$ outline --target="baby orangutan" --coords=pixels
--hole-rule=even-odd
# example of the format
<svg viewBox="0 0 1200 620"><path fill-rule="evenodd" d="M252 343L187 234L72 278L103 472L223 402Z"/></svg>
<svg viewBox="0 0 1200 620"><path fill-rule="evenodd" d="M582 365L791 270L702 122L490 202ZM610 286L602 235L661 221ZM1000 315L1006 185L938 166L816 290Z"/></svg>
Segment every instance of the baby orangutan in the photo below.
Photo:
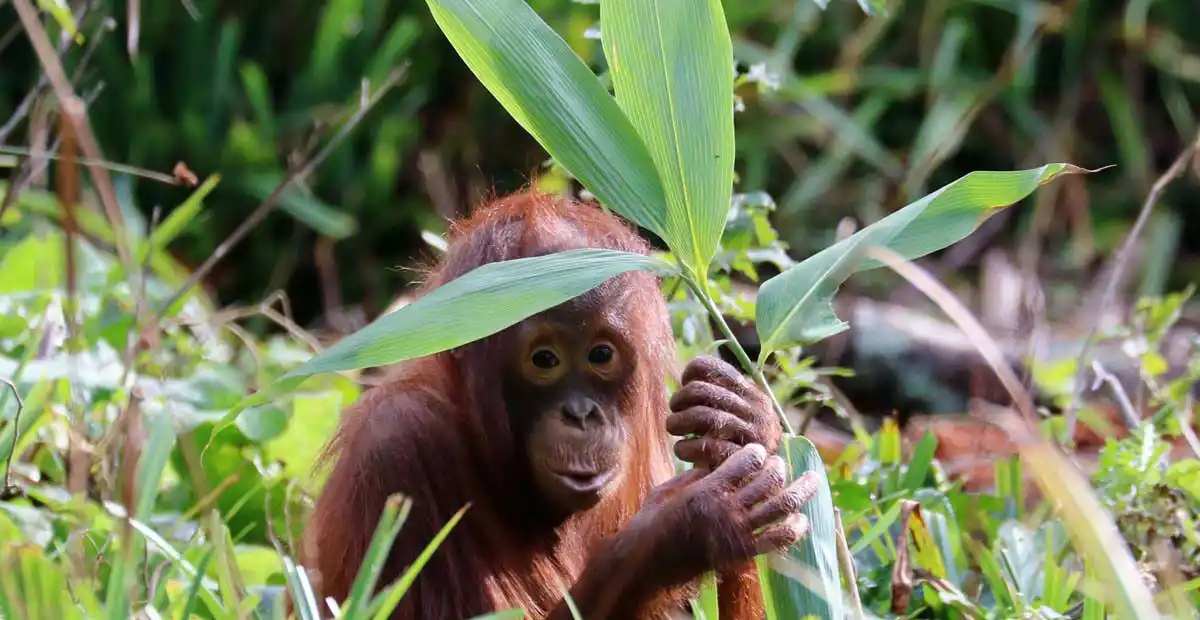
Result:
<svg viewBox="0 0 1200 620"><path fill-rule="evenodd" d="M388 496L398 492L412 499L412 509L395 542L379 584L391 583L460 508L471 506L413 583L393 617L423 620L456 620L516 607L534 619L570 619L565 592L587 620L660 618L684 607L703 572L718 572L722 619L760 619L763 614L753 556L793 545L809 530L800 508L815 493L817 478L809 474L787 486L783 460L773 455L781 435L765 394L733 368L709 356L694 360L684 369L680 389L668 403L665 386L676 356L667 310L656 275L630 271L571 301L540 313L494 335L450 351L410 361L347 410L325 456L333 466L306 533L304 564L312 569L319 596L345 600ZM651 248L628 224L595 206L532 192L502 198L452 226L447 253L424 287L427 292L484 264L579 248L601 248L647 254ZM678 476L674 472L670 434L696 436L674 444L675 455L696 467Z"/></svg>

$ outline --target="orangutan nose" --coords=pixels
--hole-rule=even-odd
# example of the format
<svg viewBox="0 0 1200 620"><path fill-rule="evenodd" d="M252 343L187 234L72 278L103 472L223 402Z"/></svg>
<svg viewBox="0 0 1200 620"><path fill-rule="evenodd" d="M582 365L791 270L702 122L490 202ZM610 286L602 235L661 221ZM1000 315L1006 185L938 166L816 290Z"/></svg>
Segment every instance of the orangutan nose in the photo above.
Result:
<svg viewBox="0 0 1200 620"><path fill-rule="evenodd" d="M589 398L578 396L572 396L567 399L562 408L564 420L571 425L585 428L589 425L596 424L602 421L601 409L595 401Z"/></svg>

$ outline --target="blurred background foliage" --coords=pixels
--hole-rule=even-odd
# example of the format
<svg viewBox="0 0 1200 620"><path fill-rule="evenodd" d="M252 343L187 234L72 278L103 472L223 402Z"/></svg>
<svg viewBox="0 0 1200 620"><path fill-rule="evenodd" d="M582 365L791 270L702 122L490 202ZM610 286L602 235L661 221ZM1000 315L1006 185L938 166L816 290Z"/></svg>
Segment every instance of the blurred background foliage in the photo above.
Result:
<svg viewBox="0 0 1200 620"><path fill-rule="evenodd" d="M1008 246L1045 282L1088 283L1124 237L1154 179L1196 133L1200 95L1200 29L1200 3L1182 1L892 0L883 17L868 18L853 1L832 2L825 11L810 0L730 0L725 3L738 61L746 73L739 90L743 105L737 119L739 191L765 191L777 201L773 222L798 259L829 244L842 217L865 224L971 170L1021 168L1065 160L1090 168L1117 165L1099 174L1065 179L989 222L974 237L926 261L939 277L972 280L987 249ZM301 325L328 324L336 317L374 318L416 274L406 268L428 251L420 231L442 232L445 221L488 195L514 190L545 173L545 154L473 78L434 25L423 1L350 0L224 1L119 2L94 0L72 4L84 44L60 47L66 69L89 104L89 115L107 160L168 173L179 160L201 177L219 173L223 180L171 250L185 266L196 267L284 179L290 166L312 153L358 106L368 80L372 91L399 67L405 73L342 145L217 267L204 284L222 303L255 302L283 288ZM12 171L20 151L44 136L53 106L43 102L48 86L11 6L0 0L0 120L1 161ZM1131 277L1141 294L1159 294L1200 278L1200 217L1185 217L1198 198L1196 185L1182 182L1168 192L1150 225ZM532 6L590 63L602 70L595 3L534 0ZM161 206L163 218L190 193L188 189L116 173L117 190L146 215ZM1075 313L1079 299L1072 285L1060 308ZM1058 292L1046 290L1051 312Z"/></svg>

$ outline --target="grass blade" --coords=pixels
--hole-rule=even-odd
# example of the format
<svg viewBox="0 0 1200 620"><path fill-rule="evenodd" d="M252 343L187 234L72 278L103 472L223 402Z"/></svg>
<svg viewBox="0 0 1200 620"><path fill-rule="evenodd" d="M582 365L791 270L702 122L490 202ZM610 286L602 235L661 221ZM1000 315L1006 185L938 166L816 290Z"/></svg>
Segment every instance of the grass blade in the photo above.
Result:
<svg viewBox="0 0 1200 620"><path fill-rule="evenodd" d="M610 65L616 99L645 143L656 166L667 201L666 241L681 260L703 280L720 239L731 202L734 150L732 45L720 0L605 0L600 6L603 48Z"/></svg>
<svg viewBox="0 0 1200 620"><path fill-rule="evenodd" d="M148 521L158 495L158 485L174 442L169 416L158 415L149 417L151 432L137 463L136 486L136 498L129 518L142 522ZM119 558L113 565L108 581L105 601L109 617L115 619L128 617L129 609L128 591L137 562L141 558L144 542L132 526L125 530L128 535L123 542Z"/></svg>
<svg viewBox="0 0 1200 620"><path fill-rule="evenodd" d="M393 543L396 537L407 518L412 506L412 500L398 495L394 495L386 501L382 515L357 576L353 584L343 612L345 618L358 618L358 612L366 607L375 591L377 582L386 562Z"/></svg>
<svg viewBox="0 0 1200 620"><path fill-rule="evenodd" d="M173 241L199 213L203 206L204 199L213 191L220 180L220 175L211 175L192 194L165 218L160 225L156 227L150 235L147 246L142 257L143 261L149 254L159 252Z"/></svg>
<svg viewBox="0 0 1200 620"><path fill-rule="evenodd" d="M443 527L433 538L404 573L380 598L375 606L375 620L387 620L396 606L407 592L418 575L432 555L447 537L456 524L462 519L470 505L460 509Z"/></svg>

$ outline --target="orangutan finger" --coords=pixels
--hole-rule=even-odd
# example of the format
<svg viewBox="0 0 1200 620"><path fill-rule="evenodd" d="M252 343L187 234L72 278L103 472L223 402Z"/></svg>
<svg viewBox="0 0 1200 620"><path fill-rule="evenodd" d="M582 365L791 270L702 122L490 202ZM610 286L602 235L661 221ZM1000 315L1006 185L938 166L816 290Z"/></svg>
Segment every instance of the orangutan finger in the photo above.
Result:
<svg viewBox="0 0 1200 620"><path fill-rule="evenodd" d="M753 508L748 516L748 520L752 527L759 528L796 514L800 514L800 510L816 493L820 478L812 471L806 473L789 485L783 492L771 497L764 502Z"/></svg>
<svg viewBox="0 0 1200 620"><path fill-rule="evenodd" d="M785 549L795 544L807 536L810 530L810 525L806 516L802 514L796 514L790 519L767 528L755 537L755 549L758 554L768 553Z"/></svg>
<svg viewBox="0 0 1200 620"><path fill-rule="evenodd" d="M731 489L737 488L747 478L761 470L767 458L767 452L763 446L752 443L738 450L715 469L705 482L720 488Z"/></svg>
<svg viewBox="0 0 1200 620"><path fill-rule="evenodd" d="M730 413L705 406L695 406L668 415L665 422L667 432L675 436L700 435L733 442L742 445L752 442L756 439L755 428L749 423Z"/></svg>
<svg viewBox="0 0 1200 620"><path fill-rule="evenodd" d="M724 440L707 437L698 437L700 438L680 440L674 445L674 451L677 457L684 461L693 463L697 466L709 469L714 469L722 464L743 446Z"/></svg>
<svg viewBox="0 0 1200 620"><path fill-rule="evenodd" d="M771 455L767 459L761 471L738 494L738 500L741 506L748 509L765 501L780 492L786 483L785 472L786 468L783 459L776 455Z"/></svg>
<svg viewBox="0 0 1200 620"><path fill-rule="evenodd" d="M685 385L694 382L704 382L714 384L724 388L744 398L754 401L760 399L761 393L757 386L733 366L717 357L711 356L701 356L694 359L687 365L681 378L681 384Z"/></svg>
<svg viewBox="0 0 1200 620"><path fill-rule="evenodd" d="M704 406L730 413L748 422L752 422L761 417L760 409L752 405L732 391L714 384L701 382L694 382L686 385L672 395L669 404L670 410L674 412L680 412L695 406Z"/></svg>

